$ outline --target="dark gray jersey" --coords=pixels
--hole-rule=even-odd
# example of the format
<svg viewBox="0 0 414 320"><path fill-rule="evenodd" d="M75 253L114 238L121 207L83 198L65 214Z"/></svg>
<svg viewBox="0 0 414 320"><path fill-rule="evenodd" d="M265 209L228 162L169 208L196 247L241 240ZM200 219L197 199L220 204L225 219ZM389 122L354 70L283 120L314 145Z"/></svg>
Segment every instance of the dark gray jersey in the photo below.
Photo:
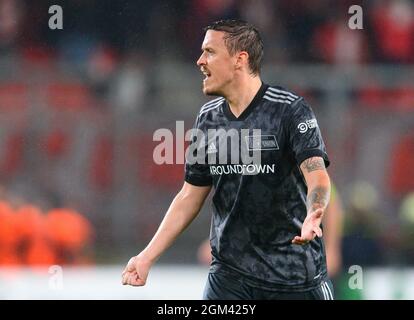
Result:
<svg viewBox="0 0 414 320"><path fill-rule="evenodd" d="M293 237L300 234L300 227L307 214L306 203L307 187L299 167L303 160L317 155L324 159L327 167L329 162L324 143L313 111L303 98L282 88L263 84L253 101L238 118L233 115L225 99L219 98L213 100L202 107L197 118L195 127L205 135L202 139L193 138L193 142L195 153L203 151L204 161L187 161L185 168L185 180L189 183L198 186L213 185L215 189L212 206L213 213L211 231L211 241L213 260L211 268L212 273L220 269L241 273L252 285L279 290L300 290L316 287L326 276L326 257L322 239L318 238L303 246L291 244ZM247 150L248 155L260 155L260 160L246 165L240 149ZM229 132L233 132L225 137L223 142L223 135ZM224 154L219 150L226 146ZM210 132L216 132L215 137Z"/></svg>

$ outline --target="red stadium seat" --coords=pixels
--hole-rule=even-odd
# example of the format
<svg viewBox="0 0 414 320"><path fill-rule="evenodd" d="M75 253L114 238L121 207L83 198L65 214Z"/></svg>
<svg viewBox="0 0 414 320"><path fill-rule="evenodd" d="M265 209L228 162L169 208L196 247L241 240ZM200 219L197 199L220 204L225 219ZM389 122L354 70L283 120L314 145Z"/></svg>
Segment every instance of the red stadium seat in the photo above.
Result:
<svg viewBox="0 0 414 320"><path fill-rule="evenodd" d="M383 110L391 110L403 112L413 110L414 102L414 87L408 86L406 85L395 88L389 89L382 88L379 86L372 85L374 86L362 88L358 93L359 97L359 101L362 106L370 109Z"/></svg>
<svg viewBox="0 0 414 320"><path fill-rule="evenodd" d="M183 164L176 164L176 151L174 147L174 164L163 164L159 165L154 162L153 157L154 148L161 142L155 141L154 142L151 135L145 136L144 135L138 138L137 146L139 162L138 171L138 180L141 185L143 183L152 186L175 190L184 182L184 168ZM188 144L186 142L185 147L186 148Z"/></svg>
<svg viewBox="0 0 414 320"><path fill-rule="evenodd" d="M0 86L0 110L5 111L20 111L28 107L29 98L28 97L28 89L26 85L19 83L2 83Z"/></svg>
<svg viewBox="0 0 414 320"><path fill-rule="evenodd" d="M91 160L89 169L91 182L94 187L100 190L110 188L113 184L113 174L114 148L112 140L110 138L103 136L104 137L99 137L97 142L92 148Z"/></svg>
<svg viewBox="0 0 414 320"><path fill-rule="evenodd" d="M63 130L59 128L47 133L47 134L43 139L42 145L44 150L49 158L56 158L64 155L68 151L70 136Z"/></svg>
<svg viewBox="0 0 414 320"><path fill-rule="evenodd" d="M7 176L5 177L11 176L17 172L21 168L23 164L24 144L24 136L22 132L15 132L6 137L5 145L4 143L3 147L2 156L0 160L0 169L2 176Z"/></svg>
<svg viewBox="0 0 414 320"><path fill-rule="evenodd" d="M395 146L392 154L390 166L389 185L391 193L396 197L400 197L414 190L414 132L412 132L404 136L401 139Z"/></svg>
<svg viewBox="0 0 414 320"><path fill-rule="evenodd" d="M90 108L94 106L94 100L92 95L89 89L86 85L79 83L52 83L47 88L47 103L50 107L59 109L74 110L82 110Z"/></svg>

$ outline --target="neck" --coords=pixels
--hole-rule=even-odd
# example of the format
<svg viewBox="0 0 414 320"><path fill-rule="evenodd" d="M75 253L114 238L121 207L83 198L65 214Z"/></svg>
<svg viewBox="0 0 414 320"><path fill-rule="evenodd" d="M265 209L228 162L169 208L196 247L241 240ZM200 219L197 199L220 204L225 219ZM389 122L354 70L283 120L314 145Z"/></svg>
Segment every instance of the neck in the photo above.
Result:
<svg viewBox="0 0 414 320"><path fill-rule="evenodd" d="M233 90L229 90L225 97L229 104L231 110L233 114L237 117L247 108L252 101L259 90L262 84L262 82L259 76L251 77L250 75L248 78L242 79L234 86Z"/></svg>

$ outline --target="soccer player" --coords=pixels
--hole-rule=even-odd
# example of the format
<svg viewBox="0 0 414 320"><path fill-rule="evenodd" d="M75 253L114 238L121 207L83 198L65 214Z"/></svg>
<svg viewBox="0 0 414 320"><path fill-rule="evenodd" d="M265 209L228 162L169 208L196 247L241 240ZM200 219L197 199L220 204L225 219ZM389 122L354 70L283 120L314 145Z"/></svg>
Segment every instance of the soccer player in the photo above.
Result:
<svg viewBox="0 0 414 320"><path fill-rule="evenodd" d="M325 251L322 236L321 222L330 197L330 181L326 168L330 164L313 110L303 98L282 88L265 84L260 77L260 69L263 55L263 43L257 29L246 22L235 20L221 20L207 27L197 64L205 77L203 81L203 94L219 97L205 104L198 113L195 128L209 138L209 131L213 129L242 136L239 143L228 146L219 135L207 140L194 135L192 142L200 153L204 147L206 161L187 161L185 168L185 182L173 201L153 238L143 251L130 259L122 275L122 283L140 287L145 284L151 266L198 214L210 190L214 188L212 222L210 236L213 259L204 292L204 299L333 299L332 287L327 275ZM242 162L243 152L236 153L237 148L259 155L259 160L247 165ZM239 162L235 161L234 154L239 154ZM248 129L248 136L242 134Z"/></svg>

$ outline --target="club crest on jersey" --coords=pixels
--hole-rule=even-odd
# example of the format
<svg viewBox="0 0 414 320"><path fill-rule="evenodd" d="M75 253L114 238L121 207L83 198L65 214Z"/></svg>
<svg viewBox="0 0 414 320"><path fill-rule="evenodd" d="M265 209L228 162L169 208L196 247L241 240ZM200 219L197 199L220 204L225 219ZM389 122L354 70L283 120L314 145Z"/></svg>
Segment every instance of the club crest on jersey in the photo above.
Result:
<svg viewBox="0 0 414 320"><path fill-rule="evenodd" d="M305 122L299 123L298 127L297 128L299 129L300 133L305 133L309 130L307 129L312 129L318 127L317 121L316 119L312 119L310 120L306 120Z"/></svg>
<svg viewBox="0 0 414 320"><path fill-rule="evenodd" d="M254 135L250 136L245 136L248 149L249 150L279 150L279 147L275 136L273 135Z"/></svg>

